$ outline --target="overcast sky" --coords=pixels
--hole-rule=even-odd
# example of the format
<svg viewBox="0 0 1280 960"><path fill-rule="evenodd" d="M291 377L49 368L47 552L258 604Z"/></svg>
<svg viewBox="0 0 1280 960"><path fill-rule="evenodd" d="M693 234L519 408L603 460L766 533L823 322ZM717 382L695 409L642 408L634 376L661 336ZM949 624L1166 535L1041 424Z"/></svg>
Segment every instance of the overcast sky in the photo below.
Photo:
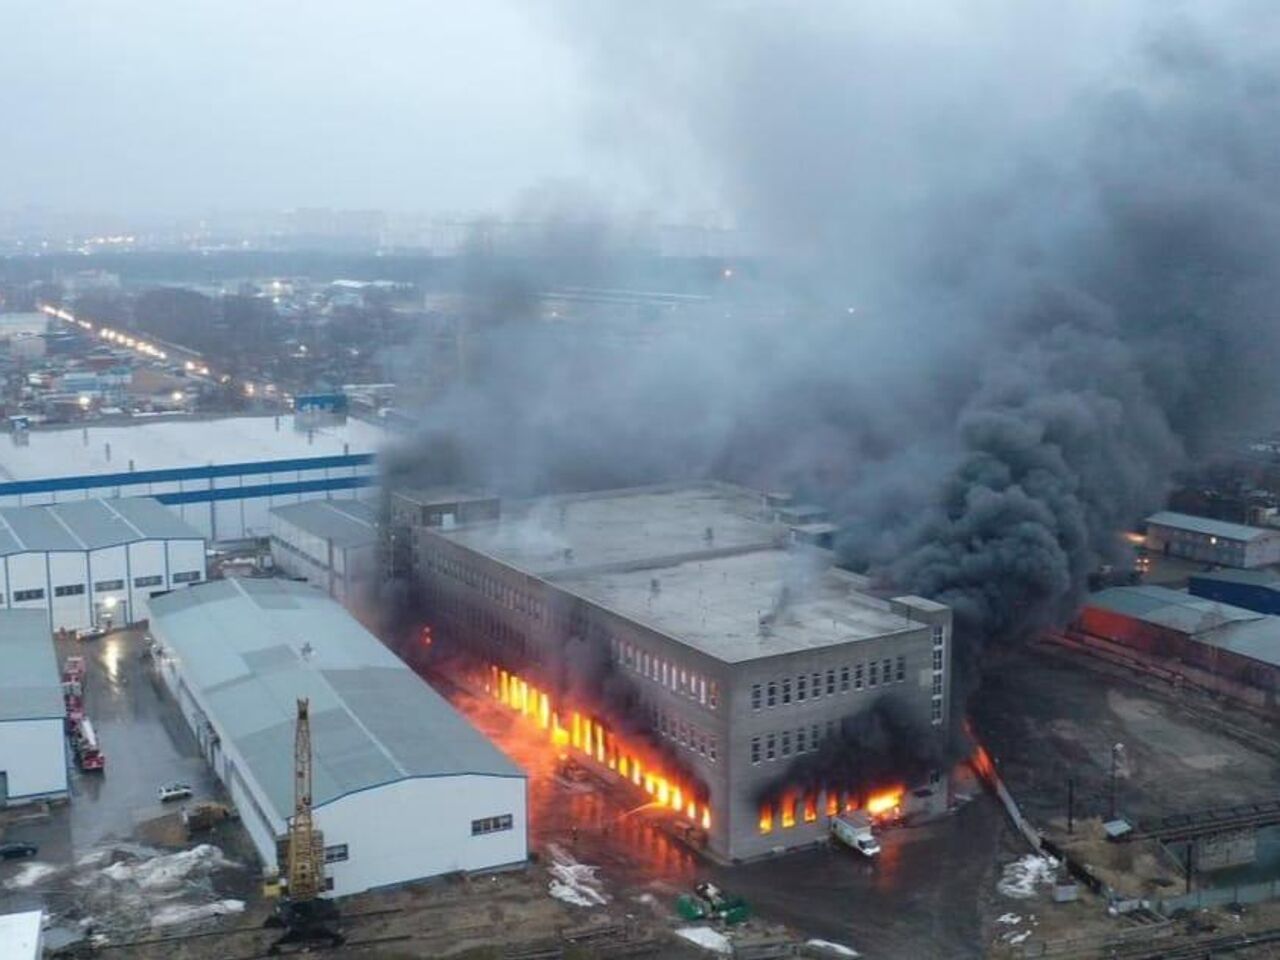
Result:
<svg viewBox="0 0 1280 960"><path fill-rule="evenodd" d="M636 180L629 171L611 169L585 127L583 85L567 40L525 3L500 0L287 0L42 0L8 3L0 17L0 112L6 129L0 156L0 208L32 203L65 209L189 213L213 207L273 209L305 205L413 210L493 210L507 208L527 190L547 181L582 180L603 191Z"/></svg>

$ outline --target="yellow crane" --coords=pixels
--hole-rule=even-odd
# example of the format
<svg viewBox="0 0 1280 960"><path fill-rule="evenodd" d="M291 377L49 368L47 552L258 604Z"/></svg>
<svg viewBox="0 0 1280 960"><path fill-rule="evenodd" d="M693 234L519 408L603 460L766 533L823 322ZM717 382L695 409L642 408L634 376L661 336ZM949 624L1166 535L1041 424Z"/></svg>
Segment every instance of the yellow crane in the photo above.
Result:
<svg viewBox="0 0 1280 960"><path fill-rule="evenodd" d="M267 924L284 928L284 932L269 950L276 954L282 944L326 940L337 946L345 940L337 930L338 910L334 902L321 896L324 889L324 844L322 832L315 828L312 811L312 754L308 699L298 699L294 754L294 813L289 823L286 844L286 889Z"/></svg>

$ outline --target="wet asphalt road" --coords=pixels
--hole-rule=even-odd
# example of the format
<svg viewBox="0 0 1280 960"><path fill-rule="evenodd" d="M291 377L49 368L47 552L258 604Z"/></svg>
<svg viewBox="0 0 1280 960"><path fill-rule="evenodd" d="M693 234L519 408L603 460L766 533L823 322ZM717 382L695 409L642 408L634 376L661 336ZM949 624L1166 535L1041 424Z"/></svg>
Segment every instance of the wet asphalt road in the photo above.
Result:
<svg viewBox="0 0 1280 960"><path fill-rule="evenodd" d="M40 847L37 862L58 865L71 864L104 845L135 840L139 825L175 811L159 803L157 787L178 780L193 786L195 800L217 797L217 785L198 752L197 744L175 705L150 674L150 663L140 655L146 646L141 631L130 629L89 641L58 641L59 665L69 654L86 657L85 705L107 759L103 773L82 773L75 768L68 748L70 802L54 806L44 819L21 819L7 827L5 839L32 841ZM19 890L5 889L4 882L22 869L22 862L0 864L0 911L45 905L57 909L58 890L39 887Z"/></svg>
<svg viewBox="0 0 1280 960"><path fill-rule="evenodd" d="M531 848L545 854L553 844L583 863L598 866L607 891L623 901L650 895L665 912L698 880L711 879L727 891L745 897L763 919L783 923L807 937L819 937L852 946L870 960L951 960L983 956L982 901L992 896L1005 826L996 804L983 793L951 815L923 826L887 830L881 836L884 851L875 865L844 849L817 848L743 865L720 866L706 861L659 828L648 809L627 806L626 798L595 783L568 783L555 776L556 753L538 734L489 700L454 692L469 717L529 773Z"/></svg>

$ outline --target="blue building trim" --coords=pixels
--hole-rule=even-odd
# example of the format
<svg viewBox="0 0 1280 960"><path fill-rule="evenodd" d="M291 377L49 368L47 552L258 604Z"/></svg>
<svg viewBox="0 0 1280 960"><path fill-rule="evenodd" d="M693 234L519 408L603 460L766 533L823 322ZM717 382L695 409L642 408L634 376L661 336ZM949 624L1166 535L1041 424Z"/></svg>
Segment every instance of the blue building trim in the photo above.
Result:
<svg viewBox="0 0 1280 960"><path fill-rule="evenodd" d="M74 476L0 483L0 497L64 491L213 479L241 475L255 475L328 469L345 469L371 465L375 460L375 454L350 454L342 455L222 464L212 464L203 466Z"/></svg>
<svg viewBox="0 0 1280 960"><path fill-rule="evenodd" d="M310 480L213 489L195 490L154 494L154 499L165 505L175 505L258 498L324 491L357 489L375 485L376 478L368 475L358 476L330 477Z"/></svg>

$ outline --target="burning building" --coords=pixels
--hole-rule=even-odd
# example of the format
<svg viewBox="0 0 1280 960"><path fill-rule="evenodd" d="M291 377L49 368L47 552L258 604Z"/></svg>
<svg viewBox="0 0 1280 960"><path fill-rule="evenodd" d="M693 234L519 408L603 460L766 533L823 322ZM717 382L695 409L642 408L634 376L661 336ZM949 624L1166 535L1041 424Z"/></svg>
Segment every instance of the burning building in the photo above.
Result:
<svg viewBox="0 0 1280 960"><path fill-rule="evenodd" d="M828 815L855 807L885 813L908 801L945 804L945 791L927 787L930 771L869 764L864 777L844 738L888 702L922 739L941 742L948 713L951 618L949 607L916 597L879 598L868 593L865 579L833 567L830 553L807 543L778 499L720 483L559 496L504 506L497 517L447 525L423 521L402 532L412 545L413 573L422 589L435 650L462 651L474 681L543 730L550 743L649 794L651 805L704 835L711 853L727 859L744 859L812 843L826 835ZM931 754L920 744L902 747L916 757Z"/></svg>

